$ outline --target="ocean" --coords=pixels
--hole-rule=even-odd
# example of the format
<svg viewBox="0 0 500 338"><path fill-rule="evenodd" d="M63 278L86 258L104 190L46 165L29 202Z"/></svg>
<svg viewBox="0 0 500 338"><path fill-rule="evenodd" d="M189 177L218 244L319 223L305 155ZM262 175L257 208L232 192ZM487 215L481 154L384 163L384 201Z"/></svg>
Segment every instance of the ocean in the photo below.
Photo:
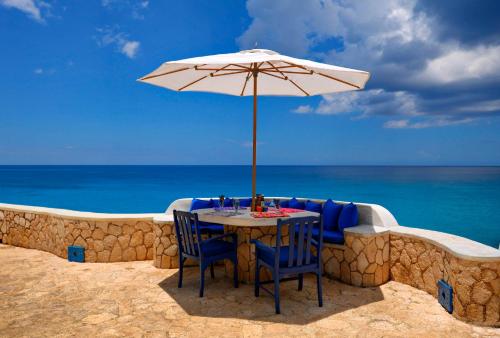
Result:
<svg viewBox="0 0 500 338"><path fill-rule="evenodd" d="M497 248L500 242L500 167L447 167L393 166L259 166L257 172L257 191L267 196L275 195L320 198L381 204L388 209L402 225L441 231L463 236ZM6 203L41 206L86 211L120 213L140 213L163 212L173 200L184 197L205 196L249 196L251 192L251 166L0 166L0 203Z"/></svg>

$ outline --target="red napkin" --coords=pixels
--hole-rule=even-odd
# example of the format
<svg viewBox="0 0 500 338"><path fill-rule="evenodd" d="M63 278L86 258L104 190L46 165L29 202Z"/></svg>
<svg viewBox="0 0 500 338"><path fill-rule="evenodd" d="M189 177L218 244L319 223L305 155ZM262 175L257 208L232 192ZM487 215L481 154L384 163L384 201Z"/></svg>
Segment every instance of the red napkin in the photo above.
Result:
<svg viewBox="0 0 500 338"><path fill-rule="evenodd" d="M257 218L273 218L284 217L288 217L289 215L284 212L280 211L268 211L266 212L255 212L251 213L252 217Z"/></svg>
<svg viewBox="0 0 500 338"><path fill-rule="evenodd" d="M304 212L304 210L291 208L280 208L280 212L281 211L285 213L293 213Z"/></svg>

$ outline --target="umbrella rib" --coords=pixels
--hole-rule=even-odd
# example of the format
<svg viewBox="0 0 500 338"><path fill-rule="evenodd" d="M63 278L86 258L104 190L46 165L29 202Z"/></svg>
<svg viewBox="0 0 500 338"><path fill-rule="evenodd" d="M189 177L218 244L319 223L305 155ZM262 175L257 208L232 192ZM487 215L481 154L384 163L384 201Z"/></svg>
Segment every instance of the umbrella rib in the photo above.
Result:
<svg viewBox="0 0 500 338"><path fill-rule="evenodd" d="M230 72L217 74L213 73L210 74L210 76L214 77L219 76L223 76L237 74L246 73L249 71L245 70L238 70L240 71L236 71Z"/></svg>
<svg viewBox="0 0 500 338"><path fill-rule="evenodd" d="M311 75L315 73L313 71L303 72L298 72L286 71L282 71L278 70L276 71L271 69L269 70L265 70L268 72L278 72L282 74L294 74Z"/></svg>
<svg viewBox="0 0 500 338"><path fill-rule="evenodd" d="M361 89L361 87L353 84L349 82L339 79L329 75L323 73L317 72L317 74L330 79L337 81L342 83L353 87L359 89Z"/></svg>
<svg viewBox="0 0 500 338"><path fill-rule="evenodd" d="M339 79L330 75L325 74L320 72L316 72L307 68L303 66L297 65L296 64L285 61L282 61L290 65L294 65L307 71L309 71L330 79L334 80L353 87L359 89L361 89L361 87L344 80Z"/></svg>
<svg viewBox="0 0 500 338"><path fill-rule="evenodd" d="M190 86L208 77L208 75L206 75L178 89L178 91L181 91ZM219 71L224 69L230 66L229 64L216 71L214 72L217 73ZM211 73L210 76L213 76L214 73Z"/></svg>
<svg viewBox="0 0 500 338"><path fill-rule="evenodd" d="M152 75L148 76L146 76L140 79L141 80L145 80L158 77L161 76L167 75L178 72L190 69L190 67L184 67L186 68L182 68L175 70L159 74Z"/></svg>
<svg viewBox="0 0 500 338"><path fill-rule="evenodd" d="M266 75L278 78L282 80L287 80L289 79L285 76L286 77L282 77L277 75L262 71L259 72L262 73Z"/></svg>
<svg viewBox="0 0 500 338"><path fill-rule="evenodd" d="M261 73L270 76L278 78L282 80L288 81L294 85L297 88L307 96L310 96L310 94L302 88L296 83L294 81L287 77L283 78L276 75L265 72L259 72Z"/></svg>
<svg viewBox="0 0 500 338"><path fill-rule="evenodd" d="M303 92L306 96L310 96L311 95L307 92L292 80L290 79L287 80L289 81L296 87Z"/></svg>
<svg viewBox="0 0 500 338"><path fill-rule="evenodd" d="M181 91L186 88L204 79L208 77L208 75L206 75L202 77L197 79L198 80L193 81L178 89L178 91Z"/></svg>
<svg viewBox="0 0 500 338"><path fill-rule="evenodd" d="M268 61L266 63L270 65L273 69L274 68L275 71L280 73L284 78L285 80L289 78L285 75L284 75L282 71L278 70L275 66L275 65ZM271 69L270 71L272 71ZM268 75L270 75L269 73Z"/></svg>
<svg viewBox="0 0 500 338"><path fill-rule="evenodd" d="M243 96L244 92L246 88L246 86L250 77L251 77L252 73L250 72L248 72L248 75L246 77L242 90L240 94L240 96Z"/></svg>

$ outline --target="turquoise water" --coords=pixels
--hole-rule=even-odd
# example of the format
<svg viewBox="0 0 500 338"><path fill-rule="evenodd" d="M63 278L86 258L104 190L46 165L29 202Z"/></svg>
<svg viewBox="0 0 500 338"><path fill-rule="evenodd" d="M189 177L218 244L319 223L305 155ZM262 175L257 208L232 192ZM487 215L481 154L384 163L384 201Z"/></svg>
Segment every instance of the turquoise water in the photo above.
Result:
<svg viewBox="0 0 500 338"><path fill-rule="evenodd" d="M400 224L453 233L496 247L500 244L500 167L420 167L348 166L259 166L258 171L257 191L268 196L277 195L323 198L381 204L392 212ZM251 167L247 166L0 166L0 202L43 206L88 211L126 213L161 212L176 198L197 196L248 196L251 192Z"/></svg>

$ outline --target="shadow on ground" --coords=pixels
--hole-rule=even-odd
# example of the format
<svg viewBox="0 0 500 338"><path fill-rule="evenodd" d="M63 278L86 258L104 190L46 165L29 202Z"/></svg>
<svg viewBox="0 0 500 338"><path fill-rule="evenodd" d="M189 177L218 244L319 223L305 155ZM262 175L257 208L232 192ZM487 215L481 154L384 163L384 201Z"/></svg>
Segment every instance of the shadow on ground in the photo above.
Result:
<svg viewBox="0 0 500 338"><path fill-rule="evenodd" d="M260 297L255 298L253 285L243 284L237 289L233 288L232 280L225 276L224 267L218 266L215 271L215 279L211 279L208 269L206 274L205 289L205 295L202 299L198 296L199 286L199 269L195 267L184 269L183 288L177 288L178 278L178 271L158 284L162 289L180 305L185 312L192 316L197 316L217 318L233 318L302 325L317 321L335 314L383 300L384 297L379 287L365 288L355 287L323 277L323 308L318 306L316 287L316 281L314 275L306 275L304 279L304 287L302 291L297 291L297 281L290 281L281 283L281 315L274 314L274 298L264 291L260 292Z"/></svg>

